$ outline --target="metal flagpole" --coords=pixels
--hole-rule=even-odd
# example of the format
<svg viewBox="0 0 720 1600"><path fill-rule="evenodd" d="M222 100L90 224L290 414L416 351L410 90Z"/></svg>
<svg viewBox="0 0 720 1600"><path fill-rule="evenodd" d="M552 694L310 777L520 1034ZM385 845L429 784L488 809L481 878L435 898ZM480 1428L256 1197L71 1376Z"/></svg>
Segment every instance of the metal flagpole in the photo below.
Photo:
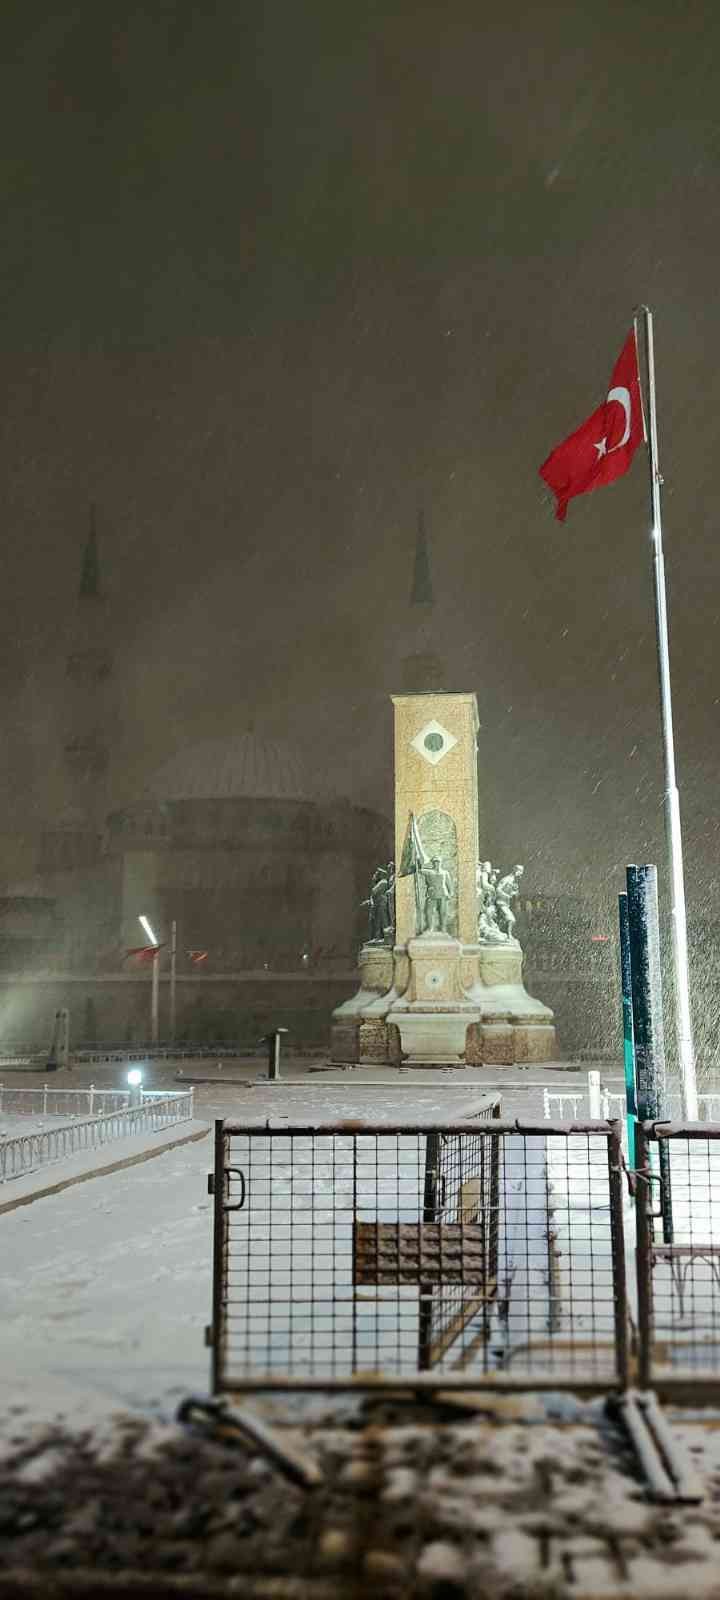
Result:
<svg viewBox="0 0 720 1600"><path fill-rule="evenodd" d="M151 1020L151 1036L153 1044L157 1044L159 1037L159 971L160 949L156 949L152 958Z"/></svg>
<svg viewBox="0 0 720 1600"><path fill-rule="evenodd" d="M646 305L638 307L644 318L649 425L649 452L651 507L651 531L656 621L656 633L665 776L664 809L671 884L671 917L675 999L675 1020L684 1118L693 1122L698 1119L697 1088L689 993L686 914L679 798L676 777L671 691L667 607L661 519L661 488L663 480L659 470L652 313ZM637 338L637 314L635 328Z"/></svg>
<svg viewBox="0 0 720 1600"><path fill-rule="evenodd" d="M174 1043L176 1031L176 966L177 944L177 921L173 919L171 925L170 972L170 1039Z"/></svg>

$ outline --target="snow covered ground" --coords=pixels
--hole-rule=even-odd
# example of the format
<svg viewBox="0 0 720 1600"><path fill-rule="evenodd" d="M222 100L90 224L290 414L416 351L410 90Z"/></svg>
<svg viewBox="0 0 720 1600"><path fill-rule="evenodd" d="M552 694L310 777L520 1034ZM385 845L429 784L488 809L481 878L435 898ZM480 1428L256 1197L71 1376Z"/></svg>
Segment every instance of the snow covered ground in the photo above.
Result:
<svg viewBox="0 0 720 1600"><path fill-rule="evenodd" d="M0 1138L11 1138L43 1132L50 1128L67 1125L70 1120L81 1120L62 1114L39 1114L32 1112L28 1114L18 1114L2 1112L0 1116Z"/></svg>
<svg viewBox="0 0 720 1600"><path fill-rule="evenodd" d="M4 1308L0 1329L0 1369L14 1375L13 1398L37 1416L62 1412L80 1424L86 1415L124 1407L166 1411L188 1389L207 1387L208 1367L202 1328L210 1318L210 1204L206 1179L211 1153L209 1139L180 1147L140 1165L77 1186L3 1216L0 1223L2 1262L0 1278Z"/></svg>
<svg viewBox="0 0 720 1600"><path fill-rule="evenodd" d="M211 1138L177 1148L143 1164L75 1187L0 1217L0 1370L15 1373L16 1401L40 1418L62 1412L77 1419L125 1407L168 1416L184 1393L208 1388L209 1358L202 1332L210 1320L212 1202L207 1193L207 1175L213 1163ZM507 1217L500 1234L500 1299L510 1290L506 1321L495 1319L491 1340L497 1353L504 1347L511 1373L528 1369L521 1345L542 1345L534 1371L548 1370L548 1335L553 1341L552 1371L561 1377L568 1364L564 1340L608 1340L607 1365L611 1371L612 1312L610 1235L604 1144L588 1164L585 1140L549 1144L539 1132L507 1155L503 1186ZM210 1124L216 1116L296 1121L376 1116L387 1122L461 1114L483 1094L479 1082L433 1087L428 1081L370 1092L348 1078L333 1084L320 1077L286 1093L276 1086L245 1090L212 1084L198 1091L197 1114ZM266 1298L281 1304L288 1285L279 1237L271 1257L266 1237L258 1264L271 1291ZM409 1360L417 1351L417 1294L413 1289L396 1297L388 1337L395 1340L401 1301ZM511 1092L503 1095L503 1115L539 1119L541 1092ZM291 1329L297 1350L307 1331L307 1320L324 1314L322 1282L316 1271L313 1310L298 1311ZM365 1306L357 1323L358 1354L379 1344L376 1308ZM274 1200L288 1220L291 1178L278 1153ZM418 1163L415 1155L402 1199L409 1218L419 1215ZM323 1187L315 1194L329 1212L317 1218L315 1249L330 1224L330 1174L319 1174ZM305 1225L309 1195L293 1180L297 1225ZM286 1326L272 1329L275 1353L288 1349ZM555 1276L548 1252L548 1201L555 1234ZM686 1236L688 1225L678 1184L678 1238ZM307 1297L309 1274L299 1262L294 1285ZM367 1215L383 1220L369 1190L364 1197ZM334 1334L348 1334L336 1309ZM716 1173L708 1187L708 1228Z"/></svg>
<svg viewBox="0 0 720 1600"><path fill-rule="evenodd" d="M187 1391L208 1389L209 1358L202 1335L211 1309L211 1206L206 1179L213 1162L211 1138L177 1148L143 1164L74 1187L0 1217L0 1292L4 1309L0 1325L0 1371L14 1375L13 1400L39 1418L62 1413L77 1422L124 1407L167 1416ZM342 1117L380 1115L386 1120L461 1111L479 1098L478 1091L435 1094L421 1085L413 1096L382 1091L382 1100L344 1084L292 1095L292 1117ZM261 1115L265 1101L223 1089L208 1088L197 1107L199 1117ZM275 1117L289 1113L288 1101L272 1099Z"/></svg>

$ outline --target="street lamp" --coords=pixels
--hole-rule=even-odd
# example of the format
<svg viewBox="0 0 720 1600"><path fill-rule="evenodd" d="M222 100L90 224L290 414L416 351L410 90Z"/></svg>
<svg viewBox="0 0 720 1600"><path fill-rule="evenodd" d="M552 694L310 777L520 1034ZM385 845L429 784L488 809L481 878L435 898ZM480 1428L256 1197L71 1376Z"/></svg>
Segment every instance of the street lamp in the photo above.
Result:
<svg viewBox="0 0 720 1600"><path fill-rule="evenodd" d="M138 1106L142 1104L142 1088L143 1074L141 1068L133 1067L127 1073L127 1082L131 1091L130 1101L132 1106Z"/></svg>
<svg viewBox="0 0 720 1600"><path fill-rule="evenodd" d="M155 948L152 960L151 1030L152 1044L157 1044L159 1036L159 955L158 941L146 916L140 914L138 919L149 942Z"/></svg>

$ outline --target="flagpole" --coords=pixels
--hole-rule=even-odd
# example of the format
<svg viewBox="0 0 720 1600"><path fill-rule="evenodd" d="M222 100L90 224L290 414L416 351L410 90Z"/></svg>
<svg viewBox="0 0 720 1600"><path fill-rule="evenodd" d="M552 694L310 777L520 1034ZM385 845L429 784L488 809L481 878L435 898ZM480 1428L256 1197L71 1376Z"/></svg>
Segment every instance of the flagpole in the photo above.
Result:
<svg viewBox="0 0 720 1600"><path fill-rule="evenodd" d="M652 312L643 304L638 309L644 316L649 425L649 453L652 545L658 670L664 759L664 810L671 885L671 919L675 998L675 1021L684 1119L691 1121L698 1120L698 1101L689 991L686 912L679 798L676 775L671 689L667 605L661 517L661 488L663 481L659 467Z"/></svg>
<svg viewBox="0 0 720 1600"><path fill-rule="evenodd" d="M154 953L152 959L151 1017L151 1036L153 1044L157 1044L159 1039L159 967L160 951L158 947Z"/></svg>
<svg viewBox="0 0 720 1600"><path fill-rule="evenodd" d="M176 965L177 943L177 922L174 918L171 923L170 975L170 1039L174 1044L176 1031Z"/></svg>

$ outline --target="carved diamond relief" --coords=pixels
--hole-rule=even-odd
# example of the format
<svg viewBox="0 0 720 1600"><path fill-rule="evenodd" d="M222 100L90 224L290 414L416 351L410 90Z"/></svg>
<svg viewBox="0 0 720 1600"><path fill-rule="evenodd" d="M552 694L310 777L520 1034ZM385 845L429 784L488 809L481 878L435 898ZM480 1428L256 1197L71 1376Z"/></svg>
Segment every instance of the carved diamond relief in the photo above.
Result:
<svg viewBox="0 0 720 1600"><path fill-rule="evenodd" d="M431 765L437 765L458 742L457 738L446 730L440 723L433 719L426 723L410 742L412 747Z"/></svg>

